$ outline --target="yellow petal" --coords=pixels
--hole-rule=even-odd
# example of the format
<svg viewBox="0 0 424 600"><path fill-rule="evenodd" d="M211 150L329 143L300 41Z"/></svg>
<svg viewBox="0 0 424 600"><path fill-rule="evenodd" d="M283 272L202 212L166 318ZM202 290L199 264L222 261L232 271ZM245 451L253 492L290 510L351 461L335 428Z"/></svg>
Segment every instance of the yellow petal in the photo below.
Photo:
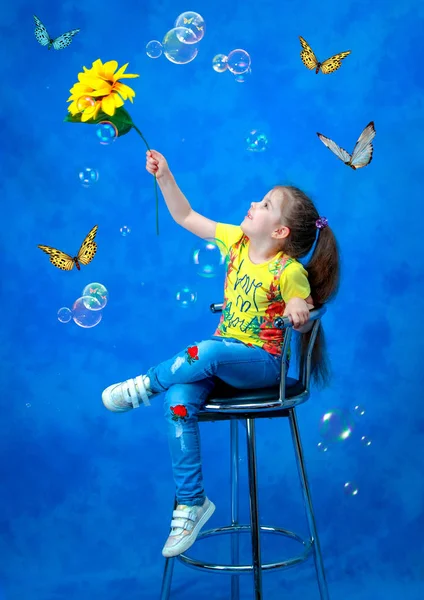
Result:
<svg viewBox="0 0 424 600"><path fill-rule="evenodd" d="M81 120L81 122L85 122L91 119L95 118L100 108L100 103L96 103L96 105L91 107L91 106L87 107L82 113Z"/></svg>
<svg viewBox="0 0 424 600"><path fill-rule="evenodd" d="M125 70L129 63L127 63L121 67L115 74L114 77L114 81L116 81L123 78L135 78L140 76L137 74L124 74Z"/></svg>
<svg viewBox="0 0 424 600"><path fill-rule="evenodd" d="M104 63L103 68L103 73L106 79L111 80L113 79L113 76L118 66L118 65L117 61L113 60Z"/></svg>
<svg viewBox="0 0 424 600"><path fill-rule="evenodd" d="M80 112L80 110L78 110L77 104L78 103L74 102L68 107L68 112L70 112L72 116L74 116Z"/></svg>
<svg viewBox="0 0 424 600"><path fill-rule="evenodd" d="M135 93L133 89L126 85L118 82L114 86L116 91L125 99L131 98L135 96Z"/></svg>
<svg viewBox="0 0 424 600"><path fill-rule="evenodd" d="M118 78L115 74L114 79L116 80L124 78L137 78L141 75L137 74L131 74L127 73L127 74L120 75Z"/></svg>
<svg viewBox="0 0 424 600"><path fill-rule="evenodd" d="M114 92L112 95L113 95L113 97L116 108L118 108L124 105L124 101L118 94Z"/></svg>
<svg viewBox="0 0 424 600"><path fill-rule="evenodd" d="M115 74L115 80L119 79L125 71L129 63L126 63L126 64L119 68L119 69Z"/></svg>
<svg viewBox="0 0 424 600"><path fill-rule="evenodd" d="M89 94L88 95L94 98L100 97L103 96L108 96L111 92L111 88L112 87L108 86L106 82L104 82L105 87L98 90L95 90Z"/></svg>
<svg viewBox="0 0 424 600"><path fill-rule="evenodd" d="M116 105L112 94L102 99L101 103L102 109L107 115L112 116L114 115Z"/></svg>
<svg viewBox="0 0 424 600"><path fill-rule="evenodd" d="M99 101L97 104L96 102L95 112L93 116L93 118L96 118L99 111L100 111L101 107L101 103Z"/></svg>
<svg viewBox="0 0 424 600"><path fill-rule="evenodd" d="M119 82L114 85L114 91L120 95L124 100L128 99L128 94L125 88L127 87L122 84L120 84Z"/></svg>
<svg viewBox="0 0 424 600"><path fill-rule="evenodd" d="M94 90L105 89L107 86L109 90L111 89L109 84L103 79L99 77L95 76L96 77L90 76L85 76L82 82L83 83L87 86L89 86Z"/></svg>
<svg viewBox="0 0 424 600"><path fill-rule="evenodd" d="M76 83L70 90L71 95L72 94L77 94L88 93L92 91L94 89L89 86L80 83Z"/></svg>
<svg viewBox="0 0 424 600"><path fill-rule="evenodd" d="M81 71L78 75L78 80L79 84L81 84L88 79L92 78L96 78L100 79L99 75L95 72L91 70L81 73Z"/></svg>
<svg viewBox="0 0 424 600"><path fill-rule="evenodd" d="M101 70L102 70L103 66L102 61L99 59L98 59L92 63L92 67L93 71L97 72Z"/></svg>

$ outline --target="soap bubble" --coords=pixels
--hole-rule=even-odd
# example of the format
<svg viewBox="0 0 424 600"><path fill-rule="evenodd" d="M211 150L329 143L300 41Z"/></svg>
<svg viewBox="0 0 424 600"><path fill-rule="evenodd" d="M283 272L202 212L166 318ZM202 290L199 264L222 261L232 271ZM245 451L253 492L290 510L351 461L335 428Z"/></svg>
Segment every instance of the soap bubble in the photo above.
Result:
<svg viewBox="0 0 424 600"><path fill-rule="evenodd" d="M323 442L319 442L317 445L317 449L321 452L324 453L328 451L328 445Z"/></svg>
<svg viewBox="0 0 424 600"><path fill-rule="evenodd" d="M222 241L212 238L207 238L202 240L194 251L192 259L195 266L197 274L203 277L208 278L214 277L220 273L222 268L227 266L228 250Z"/></svg>
<svg viewBox="0 0 424 600"><path fill-rule="evenodd" d="M108 300L109 292L103 284L94 282L87 285L84 289L82 293L82 298L83 296L85 306L91 310L99 310L105 307ZM89 297L92 300L88 300Z"/></svg>
<svg viewBox="0 0 424 600"><path fill-rule="evenodd" d="M95 100L90 96L83 96L79 97L76 103L78 112L80 113L84 113L84 111L88 108L94 107L95 105Z"/></svg>
<svg viewBox="0 0 424 600"><path fill-rule="evenodd" d="M359 493L358 486L353 482L349 481L344 484L344 491L346 495L351 496L355 496Z"/></svg>
<svg viewBox="0 0 424 600"><path fill-rule="evenodd" d="M236 49L229 53L227 62L229 71L236 75L242 74L246 72L249 68L251 64L251 60L249 54L244 50L240 49Z"/></svg>
<svg viewBox="0 0 424 600"><path fill-rule="evenodd" d="M151 40L153 41L148 42L146 46L146 53L149 57L154 59L158 58L162 55L163 49L162 45L160 42L156 40Z"/></svg>
<svg viewBox="0 0 424 600"><path fill-rule="evenodd" d="M361 440L360 440L362 445L366 447L370 446L372 442L367 436L361 436Z"/></svg>
<svg viewBox="0 0 424 600"><path fill-rule="evenodd" d="M195 12L191 11L186 11L180 15L176 20L175 25L176 28L186 28L190 30L194 35L194 41L190 38L186 40L179 40L185 43L191 44L197 42L198 42L204 37L205 31L205 24L204 20L201 15Z"/></svg>
<svg viewBox="0 0 424 600"><path fill-rule="evenodd" d="M79 174L79 178L81 182L83 187L88 188L98 181L99 175L97 171L95 169L91 168L84 168Z"/></svg>
<svg viewBox="0 0 424 600"><path fill-rule="evenodd" d="M192 61L197 55L198 51L197 47L193 45L197 40L194 34L191 30L184 27L177 27L167 32L163 40L163 45L164 53L168 60L176 64L186 64Z"/></svg>
<svg viewBox="0 0 424 600"><path fill-rule="evenodd" d="M100 122L97 126L96 131L97 136L99 140L101 145L109 145L117 139L118 135L118 131L115 125L109 121Z"/></svg>
<svg viewBox="0 0 424 600"><path fill-rule="evenodd" d="M227 55L221 54L217 54L212 60L212 65L214 70L219 73L222 73L226 71L228 67L227 63L228 59Z"/></svg>
<svg viewBox="0 0 424 600"><path fill-rule="evenodd" d="M131 229L126 225L125 225L120 228L120 232L123 237L126 237L131 231Z"/></svg>
<svg viewBox="0 0 424 600"><path fill-rule="evenodd" d="M65 307L63 307L58 310L57 316L58 314L58 319L61 323L65 323L69 322L72 318L72 312L69 308Z"/></svg>
<svg viewBox="0 0 424 600"><path fill-rule="evenodd" d="M252 130L246 138L247 150L254 152L264 152L266 149L268 144L268 140L265 134L257 130Z"/></svg>
<svg viewBox="0 0 424 600"><path fill-rule="evenodd" d="M197 293L187 286L184 286L178 290L177 289L176 298L178 305L182 308L188 308L192 306L196 302L197 298Z"/></svg>
<svg viewBox="0 0 424 600"><path fill-rule="evenodd" d="M354 406L353 411L355 417L362 417L365 413L365 408L361 405L358 404Z"/></svg>
<svg viewBox="0 0 424 600"><path fill-rule="evenodd" d="M77 299L74 303L72 309L72 318L76 324L83 328L90 328L95 326L102 320L102 313L100 303L98 300L89 296L83 297ZM87 307L90 303L97 304L96 310Z"/></svg>
<svg viewBox="0 0 424 600"><path fill-rule="evenodd" d="M353 425L349 412L341 409L334 409L324 414L320 421L319 430L322 437L326 442L345 441L352 433L353 429Z"/></svg>

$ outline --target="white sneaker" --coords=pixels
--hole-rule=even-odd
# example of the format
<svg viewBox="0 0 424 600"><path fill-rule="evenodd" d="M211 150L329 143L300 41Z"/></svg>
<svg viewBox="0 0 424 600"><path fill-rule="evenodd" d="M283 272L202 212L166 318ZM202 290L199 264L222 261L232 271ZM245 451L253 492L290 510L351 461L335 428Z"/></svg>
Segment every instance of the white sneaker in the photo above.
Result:
<svg viewBox="0 0 424 600"><path fill-rule="evenodd" d="M173 512L173 518L171 522L171 532L162 550L163 556L167 558L176 556L182 553L188 549L194 544L201 529L215 511L215 505L207 498L202 506L193 506L179 505Z"/></svg>
<svg viewBox="0 0 424 600"><path fill-rule="evenodd" d="M140 376L117 384L114 384L105 389L102 394L102 400L105 407L112 412L124 412L140 406L140 400L148 407L150 404L149 398L153 393L150 389L150 381L148 377L144 376Z"/></svg>

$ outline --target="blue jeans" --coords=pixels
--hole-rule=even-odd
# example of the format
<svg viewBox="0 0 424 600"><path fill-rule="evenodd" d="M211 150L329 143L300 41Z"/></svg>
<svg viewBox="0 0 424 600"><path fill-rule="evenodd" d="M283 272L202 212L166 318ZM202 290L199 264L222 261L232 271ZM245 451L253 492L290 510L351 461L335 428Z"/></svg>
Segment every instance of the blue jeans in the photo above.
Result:
<svg viewBox="0 0 424 600"><path fill-rule="evenodd" d="M203 504L206 496L203 485L200 438L197 415L213 390L217 378L236 388L260 388L276 385L280 382L281 364L281 357L271 355L261 348L248 346L236 339L215 336L209 339L189 347L172 358L148 370L146 374L150 379L151 390L156 393L165 392L165 416L168 426L168 437L178 504L193 506Z"/></svg>

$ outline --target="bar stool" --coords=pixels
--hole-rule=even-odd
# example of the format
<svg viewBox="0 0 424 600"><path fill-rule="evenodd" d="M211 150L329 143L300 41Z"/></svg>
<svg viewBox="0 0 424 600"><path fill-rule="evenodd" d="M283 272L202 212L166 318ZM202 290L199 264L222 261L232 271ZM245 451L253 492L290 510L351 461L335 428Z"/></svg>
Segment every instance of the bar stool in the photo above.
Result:
<svg viewBox="0 0 424 600"><path fill-rule="evenodd" d="M282 365L281 378L279 386L261 389L247 390L236 389L219 381L198 417L199 422L226 420L230 420L231 484L231 524L201 532L197 539L223 534L231 534L231 564L214 564L191 558L185 554L166 559L162 583L161 600L168 600L170 596L172 577L175 559L195 569L211 572L231 574L231 600L240 600L239 575L253 572L254 580L254 600L263 600L262 581L262 572L286 568L303 562L313 555L320 596L321 600L329 600L329 596L304 459L297 419L296 406L303 403L310 397L311 356L321 319L327 309L323 307L310 313L310 319L314 321L306 359L299 361L299 372L298 379L286 378L286 357L293 329L287 318L277 318L274 325L286 331L282 352ZM296 533L281 528L259 525L259 518L257 468L256 462L255 420L259 418L277 418L286 417L289 421L310 537L305 540ZM262 563L260 533L281 535L297 541L303 546L303 552L292 558L280 562ZM238 423L239 419L245 421L247 434L247 452L250 517L250 525L239 524L239 454ZM239 532L250 532L252 552L252 564L239 564ZM210 305L212 312L221 312L223 303ZM177 503L175 498L174 509Z"/></svg>

